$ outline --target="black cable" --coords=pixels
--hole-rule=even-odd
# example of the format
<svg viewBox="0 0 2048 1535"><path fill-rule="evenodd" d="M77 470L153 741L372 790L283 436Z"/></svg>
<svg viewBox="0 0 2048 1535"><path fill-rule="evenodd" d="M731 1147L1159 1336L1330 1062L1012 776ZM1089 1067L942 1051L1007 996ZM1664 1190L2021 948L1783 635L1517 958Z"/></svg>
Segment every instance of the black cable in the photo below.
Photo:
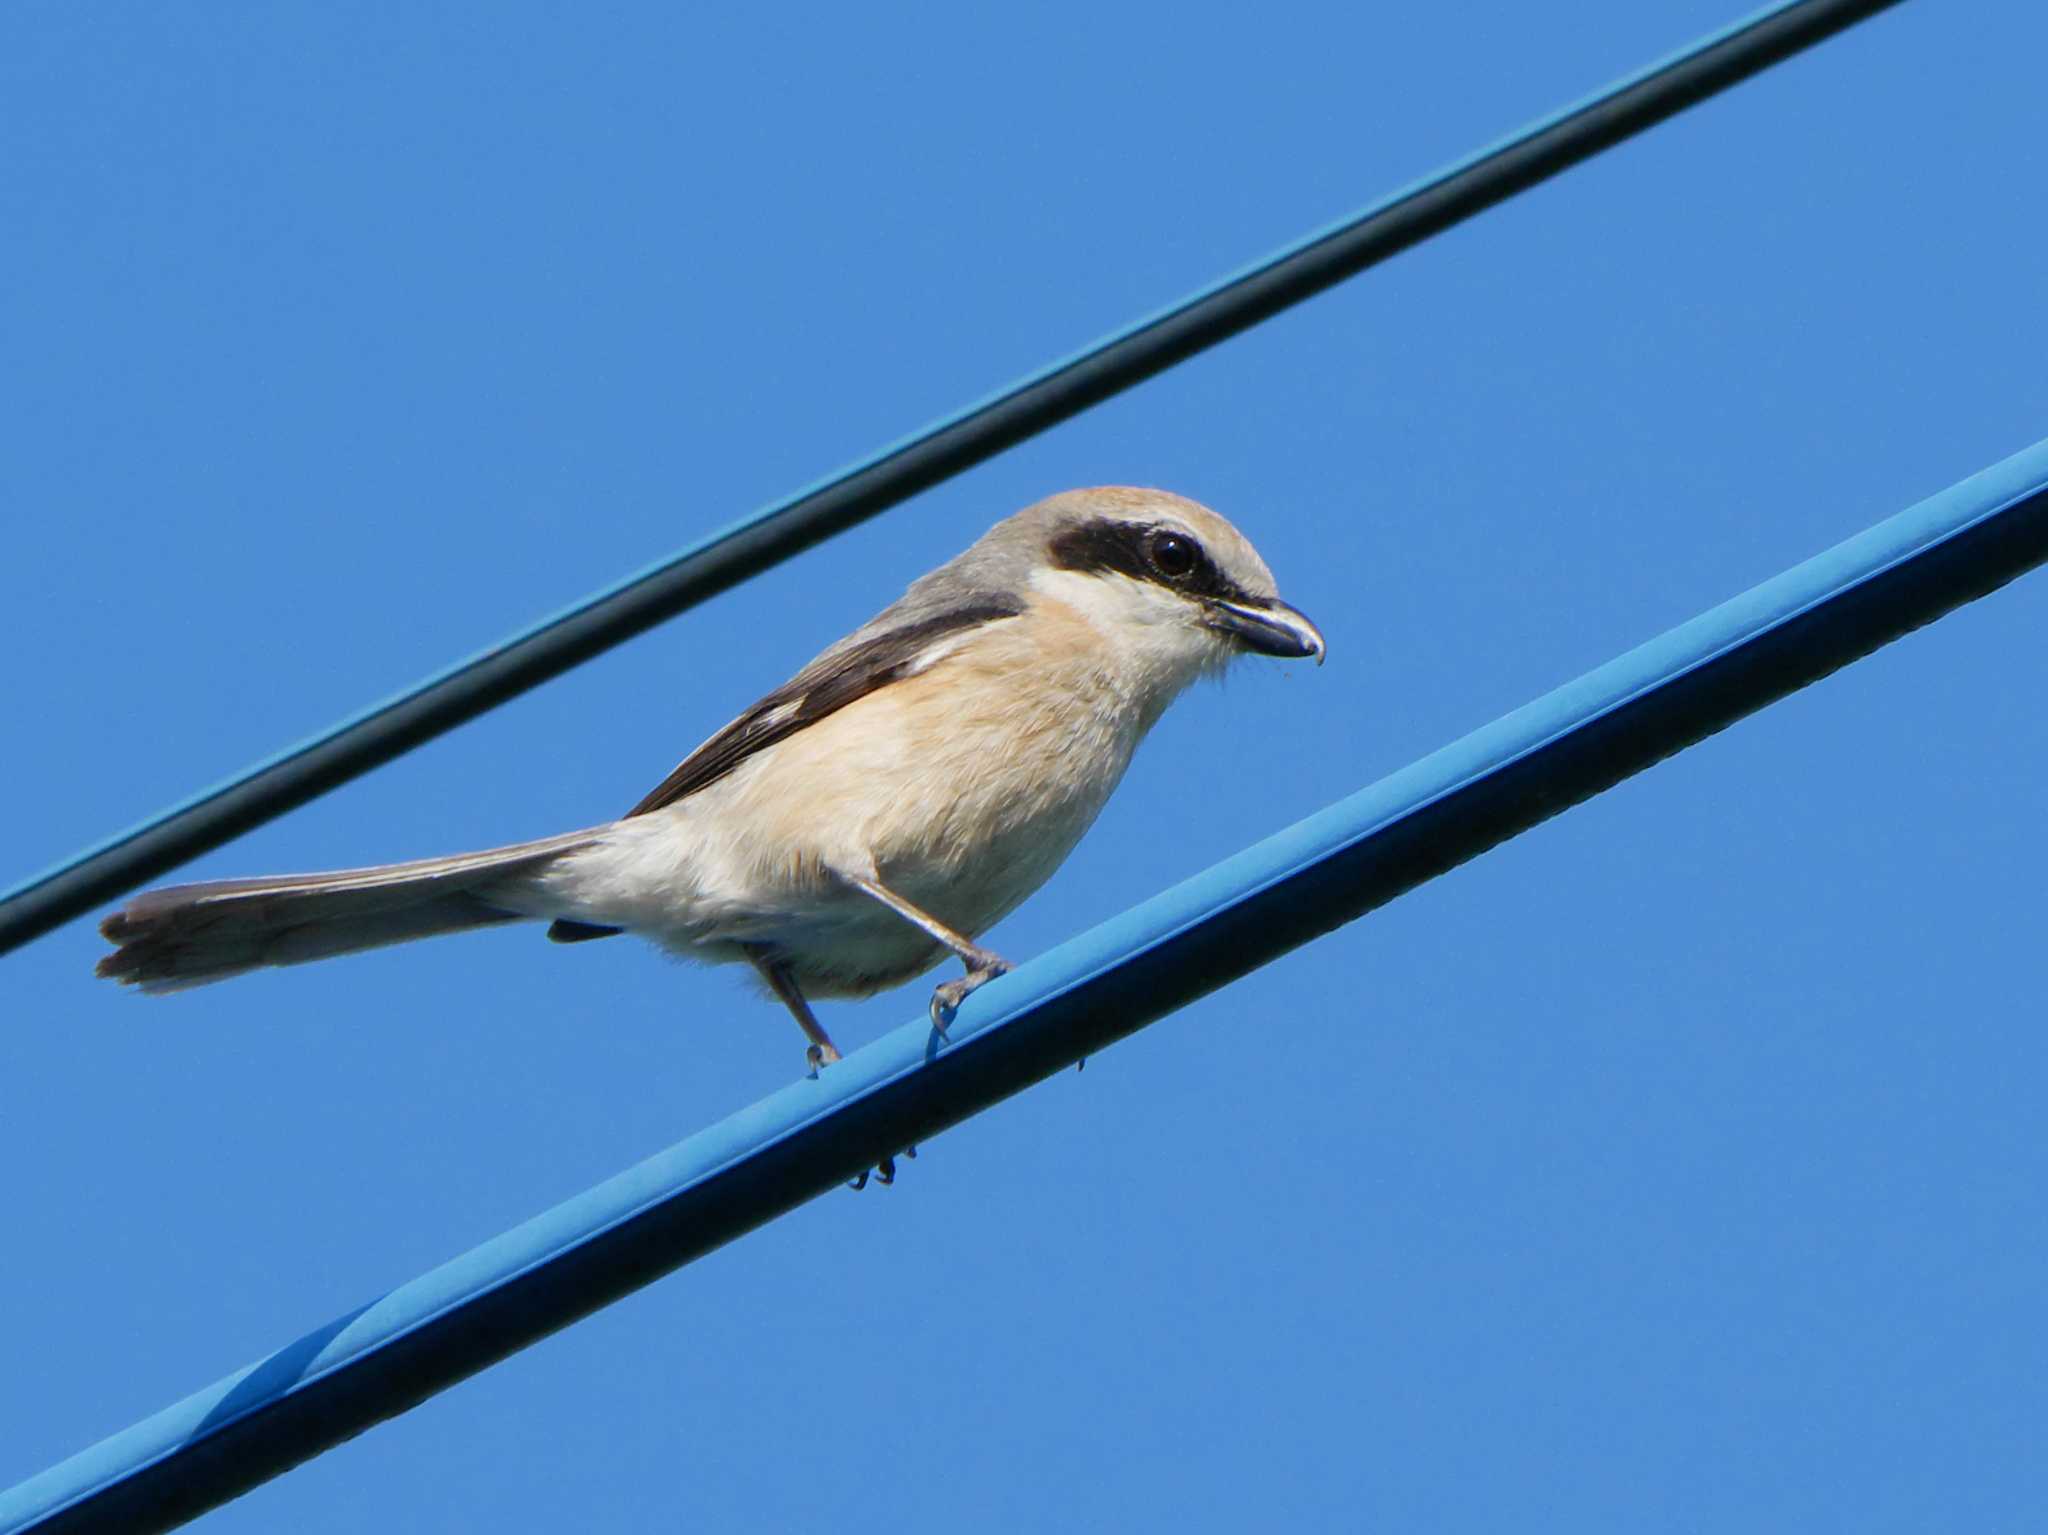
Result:
<svg viewBox="0 0 2048 1535"><path fill-rule="evenodd" d="M1736 25L1410 190L1064 362L702 545L421 684L407 693L39 875L0 898L1 954L425 742L789 557L1039 433L1891 6L1899 0L1799 0Z"/></svg>

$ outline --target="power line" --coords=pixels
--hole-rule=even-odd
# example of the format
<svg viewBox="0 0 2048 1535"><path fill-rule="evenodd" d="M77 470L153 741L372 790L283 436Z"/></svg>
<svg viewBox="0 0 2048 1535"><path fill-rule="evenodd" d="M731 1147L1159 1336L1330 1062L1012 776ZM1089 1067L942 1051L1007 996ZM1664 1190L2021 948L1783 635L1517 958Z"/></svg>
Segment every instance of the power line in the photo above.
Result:
<svg viewBox="0 0 2048 1535"><path fill-rule="evenodd" d="M1895 3L1899 0L1795 0L1759 12L1331 226L903 440L454 665L33 877L0 896L0 954L352 779L762 571L1620 142Z"/></svg>
<svg viewBox="0 0 2048 1535"><path fill-rule="evenodd" d="M902 1027L814 1079L798 1083L0 1496L0 1533L168 1529L391 1416L839 1183L898 1148L921 1141L1292 949L1366 912L2048 559L2048 441L2040 443L1633 651L1035 960L968 999L943 1050L926 1022Z"/></svg>

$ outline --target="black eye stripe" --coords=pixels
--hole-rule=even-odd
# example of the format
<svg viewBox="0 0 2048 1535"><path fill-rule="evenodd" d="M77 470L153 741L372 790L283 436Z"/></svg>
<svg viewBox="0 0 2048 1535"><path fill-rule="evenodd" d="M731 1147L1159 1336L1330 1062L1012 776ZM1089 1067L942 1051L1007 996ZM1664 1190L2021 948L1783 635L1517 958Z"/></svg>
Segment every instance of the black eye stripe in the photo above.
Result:
<svg viewBox="0 0 2048 1535"><path fill-rule="evenodd" d="M1100 519L1065 529L1054 537L1049 550L1053 564L1058 568L1090 573L1115 573L1187 594L1230 600L1257 600L1220 572L1199 540L1177 528ZM1155 559L1151 541L1166 535L1189 546L1195 557L1193 566L1184 577L1172 578L1163 573Z"/></svg>
<svg viewBox="0 0 2048 1535"><path fill-rule="evenodd" d="M1142 541L1146 530L1143 526L1106 520L1093 521L1065 528L1053 538L1049 551L1055 567L1086 573L1119 573L1138 580L1150 579L1150 568L1143 555Z"/></svg>

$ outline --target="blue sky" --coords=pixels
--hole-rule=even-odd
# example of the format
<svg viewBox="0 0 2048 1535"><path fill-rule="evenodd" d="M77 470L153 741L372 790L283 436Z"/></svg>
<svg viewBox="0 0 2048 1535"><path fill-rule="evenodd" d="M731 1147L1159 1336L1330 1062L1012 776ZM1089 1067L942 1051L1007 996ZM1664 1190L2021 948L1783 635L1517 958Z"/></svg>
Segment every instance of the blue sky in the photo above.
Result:
<svg viewBox="0 0 2048 1535"><path fill-rule="evenodd" d="M2048 855L2041 647L2048 587L2038 575L1885 651L933 1142L894 1190L829 1196L210 1516L213 1529L1246 1527L1252 1520L1477 1529L2037 1528L2048 1379L2039 872ZM8 883L942 413L1732 18L1706 3L1446 4L1394 9L1273 4L1251 14L1056 4L986 16L891 7L705 16L681 7L9 8L0 21L0 397ZM1076 483L1151 482L1198 496L1239 522L1332 643L1321 671L1258 664L1178 705L1074 859L990 941L1025 958L2048 432L2041 11L2013 0L1912 3L808 555L189 867L191 878L333 866L538 836L623 811L700 738L1007 510ZM795 1029L723 972L681 969L630 943L559 949L515 928L145 1002L90 979L100 942L82 920L3 961L0 1157L12 1171L0 1299L0 1486L13 1483L775 1088L801 1066ZM850 1047L917 1013L922 986L826 1015Z"/></svg>

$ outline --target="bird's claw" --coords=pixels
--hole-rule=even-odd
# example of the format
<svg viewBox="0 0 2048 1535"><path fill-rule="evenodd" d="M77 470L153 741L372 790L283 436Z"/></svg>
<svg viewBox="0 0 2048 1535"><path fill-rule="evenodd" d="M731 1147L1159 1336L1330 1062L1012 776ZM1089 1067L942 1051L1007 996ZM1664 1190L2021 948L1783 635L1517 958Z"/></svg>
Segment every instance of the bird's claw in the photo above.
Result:
<svg viewBox="0 0 2048 1535"><path fill-rule="evenodd" d="M839 1062L842 1058L838 1050L828 1042L821 1044L813 1042L806 1049L807 1076L815 1081L824 1067Z"/></svg>
<svg viewBox="0 0 2048 1535"><path fill-rule="evenodd" d="M892 1186L896 1177L895 1157L886 1155L872 1172L873 1180L881 1186ZM855 1191L863 1190L868 1184L871 1174L870 1170L864 1169L853 1179L849 1181L848 1187ZM905 1147L903 1154L906 1158L914 1160L918 1155L916 1146Z"/></svg>
<svg viewBox="0 0 2048 1535"><path fill-rule="evenodd" d="M1010 971L1013 967L997 955L982 951L966 974L960 978L942 983L935 988L929 1010L933 1026L942 1037L946 1036L948 1028L965 998L984 984Z"/></svg>

